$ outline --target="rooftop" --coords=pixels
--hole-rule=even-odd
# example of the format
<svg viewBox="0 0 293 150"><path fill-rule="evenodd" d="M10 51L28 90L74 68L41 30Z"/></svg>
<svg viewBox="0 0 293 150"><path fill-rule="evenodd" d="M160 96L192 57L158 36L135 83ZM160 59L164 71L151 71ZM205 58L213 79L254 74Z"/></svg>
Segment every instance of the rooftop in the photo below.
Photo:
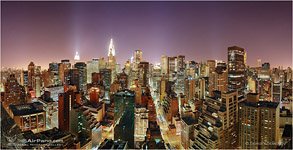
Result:
<svg viewBox="0 0 293 150"><path fill-rule="evenodd" d="M240 103L243 104L247 106L254 107L260 107L273 108L277 108L279 105L279 103L277 102L264 101L254 102L250 102L244 101Z"/></svg>
<svg viewBox="0 0 293 150"><path fill-rule="evenodd" d="M123 148L127 147L127 141L125 141L115 140L115 141L111 139L105 139L101 144L99 148L100 149L125 149Z"/></svg>
<svg viewBox="0 0 293 150"><path fill-rule="evenodd" d="M21 104L15 105L9 105L9 107L12 112L14 116L20 116L25 115L34 114L42 112L44 112L43 107L42 109L43 104L39 102L36 102L32 103Z"/></svg>
<svg viewBox="0 0 293 150"><path fill-rule="evenodd" d="M195 118L189 117L182 117L182 121L183 121L188 125L192 125L198 122L196 121L198 120L193 119Z"/></svg>

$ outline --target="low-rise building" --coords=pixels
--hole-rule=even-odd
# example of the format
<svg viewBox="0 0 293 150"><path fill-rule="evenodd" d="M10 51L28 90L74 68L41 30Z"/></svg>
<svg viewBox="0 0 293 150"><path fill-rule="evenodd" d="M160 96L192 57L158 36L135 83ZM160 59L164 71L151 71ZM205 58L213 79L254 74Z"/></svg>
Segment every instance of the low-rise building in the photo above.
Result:
<svg viewBox="0 0 293 150"><path fill-rule="evenodd" d="M46 113L43 109L43 105L39 102L33 102L35 103L30 103L15 105L10 105L9 108L9 112L8 112L11 118L13 118L16 123L20 128L23 131L27 131L31 130L35 133L43 131L46 129Z"/></svg>

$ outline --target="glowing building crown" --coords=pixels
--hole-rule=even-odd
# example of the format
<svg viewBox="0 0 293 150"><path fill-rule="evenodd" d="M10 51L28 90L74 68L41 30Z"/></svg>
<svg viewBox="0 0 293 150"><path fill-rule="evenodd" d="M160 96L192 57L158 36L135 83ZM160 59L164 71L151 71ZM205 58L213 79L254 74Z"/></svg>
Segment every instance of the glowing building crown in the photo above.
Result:
<svg viewBox="0 0 293 150"><path fill-rule="evenodd" d="M74 58L74 60L79 61L80 59L79 52L78 54L77 50Z"/></svg>
<svg viewBox="0 0 293 150"><path fill-rule="evenodd" d="M112 40L111 38L108 52L108 56L110 56L111 53L114 57L115 55L115 50L113 42L113 38Z"/></svg>

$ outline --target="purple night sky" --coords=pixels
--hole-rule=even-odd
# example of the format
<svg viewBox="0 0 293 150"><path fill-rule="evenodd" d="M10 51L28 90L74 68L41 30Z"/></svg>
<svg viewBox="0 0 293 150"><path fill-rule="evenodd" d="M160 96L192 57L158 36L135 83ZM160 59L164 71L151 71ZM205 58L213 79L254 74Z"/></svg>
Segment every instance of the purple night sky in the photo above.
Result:
<svg viewBox="0 0 293 150"><path fill-rule="evenodd" d="M106 57L110 38L113 38L118 62L122 64L131 57L134 50L143 49L143 59L153 63L160 62L161 55L174 56L180 54L185 55L188 60L203 61L209 59L215 59L227 61L227 47L235 45L245 48L247 52L247 61L249 65L255 66L259 57L264 62L270 62L272 66L291 66L292 58L292 2L1 2L1 13L2 31L1 44L2 54L1 59L3 67L15 67L27 69L27 65L32 61L37 65L47 68L49 62L58 62L62 59L73 59L76 49L80 53L81 61L87 61L93 58Z"/></svg>

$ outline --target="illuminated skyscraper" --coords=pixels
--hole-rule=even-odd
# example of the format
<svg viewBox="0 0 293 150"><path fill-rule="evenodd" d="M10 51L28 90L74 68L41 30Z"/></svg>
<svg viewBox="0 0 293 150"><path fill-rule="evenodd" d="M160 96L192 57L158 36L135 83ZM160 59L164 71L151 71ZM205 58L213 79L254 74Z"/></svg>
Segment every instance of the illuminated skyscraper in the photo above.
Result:
<svg viewBox="0 0 293 150"><path fill-rule="evenodd" d="M225 115L223 119L224 121L223 123L225 132L224 137L225 137L224 139L225 143L222 148L228 149L229 148L237 148L238 140L237 142L238 135L237 130L238 132L238 98L237 94L239 94L235 91L231 91L227 92L221 92L221 97L222 105L224 105L226 109Z"/></svg>
<svg viewBox="0 0 293 150"><path fill-rule="evenodd" d="M240 47L234 46L230 47L228 47L228 90L238 90L238 95L239 97L244 96L244 92L246 85L245 87L246 82L245 73L245 57L246 53L244 49Z"/></svg>
<svg viewBox="0 0 293 150"><path fill-rule="evenodd" d="M116 75L116 61L115 54L115 50L113 42L113 38L112 40L111 38L108 51L108 57L107 68L110 69L111 69L111 82L112 80L111 84L114 80Z"/></svg>
<svg viewBox="0 0 293 150"><path fill-rule="evenodd" d="M35 81L36 79L35 83L36 81L36 97L40 97L41 95L41 88L40 90L41 86L41 81L40 76L36 76Z"/></svg>
<svg viewBox="0 0 293 150"><path fill-rule="evenodd" d="M75 61L79 61L80 59L80 57L78 51L76 51L74 58Z"/></svg>
<svg viewBox="0 0 293 150"><path fill-rule="evenodd" d="M168 66L168 70L167 70L169 81L173 81L175 77L174 74L175 76L175 71L177 71L177 66L176 68L177 62L177 57L168 57L168 64L167 62Z"/></svg>
<svg viewBox="0 0 293 150"><path fill-rule="evenodd" d="M226 92L228 88L228 75L227 66L225 62L217 62L217 65L215 69L215 90L221 91L222 92Z"/></svg>
<svg viewBox="0 0 293 150"><path fill-rule="evenodd" d="M58 85L60 84L59 71L59 66L57 62L51 62L53 63L49 63L49 68L48 70L50 75L51 81L53 85Z"/></svg>
<svg viewBox="0 0 293 150"><path fill-rule="evenodd" d="M81 101L80 98L80 93L74 91L74 90L71 89L63 93L59 93L58 98L58 123L59 129L63 130L64 131L69 131L70 129L70 112L75 103L77 103Z"/></svg>
<svg viewBox="0 0 293 150"><path fill-rule="evenodd" d="M114 120L116 125L114 128L114 140L119 140L117 139L128 141L129 148L132 149L134 148L134 140L135 116L134 118L135 113L134 109L135 105L135 95L133 91L126 90L117 93L113 95L114 103ZM123 95L125 96L120 96Z"/></svg>
<svg viewBox="0 0 293 150"><path fill-rule="evenodd" d="M192 146L195 149L229 149L237 147L237 140L238 106L238 99L236 90L231 92L223 93L219 91L214 91L214 97L207 97L204 102L202 109L202 113L199 118L199 124L195 126L195 140Z"/></svg>
<svg viewBox="0 0 293 150"><path fill-rule="evenodd" d="M215 87L216 83L215 78L216 72L215 74L216 61L214 60L207 60L207 64L209 69L208 74L208 78L209 76L208 81L209 79L208 83L209 81L208 88L209 90L208 91L210 96L212 96L213 91L217 88Z"/></svg>
<svg viewBox="0 0 293 150"><path fill-rule="evenodd" d="M86 83L87 75L86 64L83 62L79 62L74 65L74 66L78 71L79 78L78 83L78 87L79 91L85 91L86 89Z"/></svg>
<svg viewBox="0 0 293 150"><path fill-rule="evenodd" d="M185 84L184 93L188 101L189 100L194 99L195 97L195 85L196 87L195 83L195 79L191 78L186 78L184 82Z"/></svg>
<svg viewBox="0 0 293 150"><path fill-rule="evenodd" d="M275 102L281 102L282 98L282 89L283 85L282 87L282 82L277 82L279 83L272 82L271 88L272 92L271 90L272 97L272 101Z"/></svg>
<svg viewBox="0 0 293 150"><path fill-rule="evenodd" d="M164 55L161 57L161 65L160 63L161 67L161 72L162 76L164 73L166 75L168 72L168 57Z"/></svg>
<svg viewBox="0 0 293 150"><path fill-rule="evenodd" d="M28 65L28 87L33 88L35 87L35 64L33 62L29 62L31 63Z"/></svg>
<svg viewBox="0 0 293 150"><path fill-rule="evenodd" d="M110 40L110 41L108 53L108 56L112 56L110 55L115 56L115 50L113 42L113 39Z"/></svg>
<svg viewBox="0 0 293 150"><path fill-rule="evenodd" d="M111 83L112 81L111 76L112 72L111 74L111 69L100 69L100 73L102 76L102 78L103 82L102 80L104 87L105 85L105 99L109 99L110 95L109 95Z"/></svg>
<svg viewBox="0 0 293 150"><path fill-rule="evenodd" d="M68 83L69 77L68 79L69 75L69 69L71 68L71 64L69 60L61 60L61 63L59 63L59 79L62 81L60 82L64 84Z"/></svg>
<svg viewBox="0 0 293 150"><path fill-rule="evenodd" d="M99 59L92 59L92 60L87 62L87 83L92 83L92 73L95 73L93 72L98 73L99 71Z"/></svg>
<svg viewBox="0 0 293 150"><path fill-rule="evenodd" d="M186 67L185 60L185 56L184 55L180 55L178 56L177 57L177 72L182 71L184 71Z"/></svg>
<svg viewBox="0 0 293 150"><path fill-rule="evenodd" d="M275 102L259 101L259 95L256 93L248 93L247 96L247 100L239 104L239 130L240 136L239 141L242 149L273 149L277 147L279 140L279 116L280 114L279 103Z"/></svg>
<svg viewBox="0 0 293 150"><path fill-rule="evenodd" d="M149 85L149 76L150 78L149 73L149 62L140 62L138 66L138 70L139 68L138 72L139 76L138 75L140 85L143 87L145 87Z"/></svg>
<svg viewBox="0 0 293 150"><path fill-rule="evenodd" d="M7 106L11 104L18 104L25 103L26 101L26 95L24 87L19 84L16 79L14 74L11 74L7 80L4 86L5 86L4 99L2 99L0 100L4 103L2 104L5 105L7 104ZM3 107L6 108L8 107Z"/></svg>
<svg viewBox="0 0 293 150"><path fill-rule="evenodd" d="M139 63L143 61L142 56L142 50L135 50L134 55L134 62Z"/></svg>

